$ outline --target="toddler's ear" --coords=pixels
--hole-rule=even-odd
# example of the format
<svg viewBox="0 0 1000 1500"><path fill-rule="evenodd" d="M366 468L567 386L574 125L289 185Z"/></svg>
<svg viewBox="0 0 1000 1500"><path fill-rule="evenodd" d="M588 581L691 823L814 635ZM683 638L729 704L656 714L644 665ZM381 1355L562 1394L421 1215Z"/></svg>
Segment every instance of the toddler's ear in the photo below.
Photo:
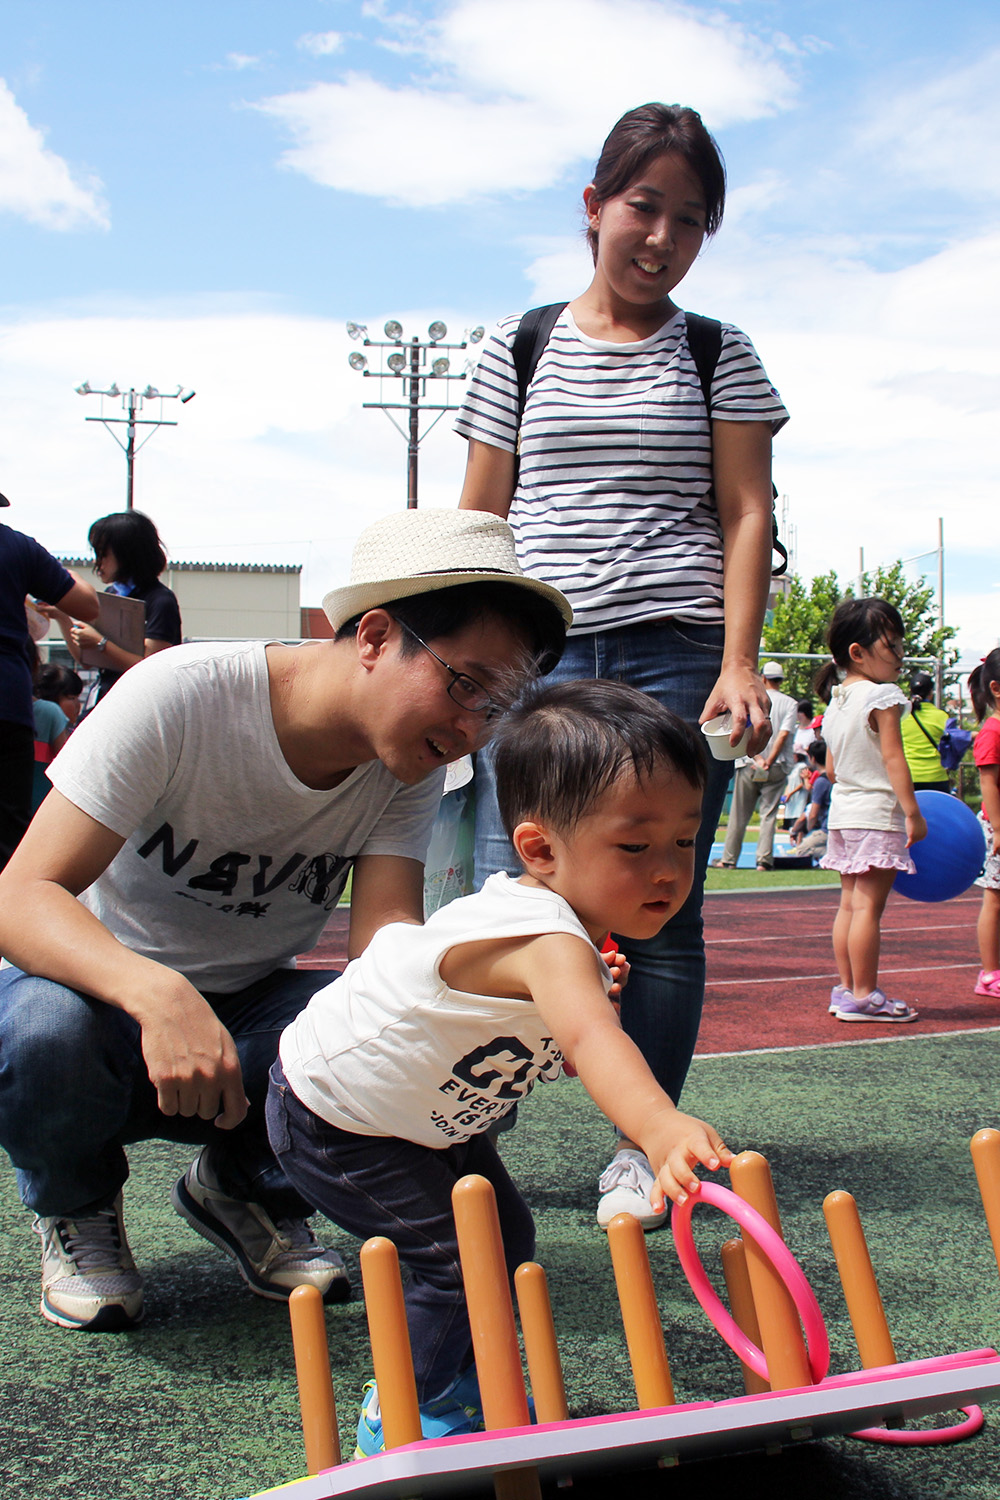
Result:
<svg viewBox="0 0 1000 1500"><path fill-rule="evenodd" d="M529 874L542 875L552 873L554 854L550 837L546 829L536 822L527 821L517 825L512 834L512 842L519 859Z"/></svg>

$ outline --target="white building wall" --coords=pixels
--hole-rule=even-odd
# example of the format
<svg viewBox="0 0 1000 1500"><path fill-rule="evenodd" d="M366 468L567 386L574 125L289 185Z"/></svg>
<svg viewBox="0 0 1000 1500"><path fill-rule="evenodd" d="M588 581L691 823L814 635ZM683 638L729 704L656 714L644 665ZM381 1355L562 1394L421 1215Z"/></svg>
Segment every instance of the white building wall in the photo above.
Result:
<svg viewBox="0 0 1000 1500"><path fill-rule="evenodd" d="M185 639L301 638L300 590L301 569L297 566L183 563L170 562L160 580L177 594ZM63 564L74 569L84 577L89 577L93 559L61 558Z"/></svg>

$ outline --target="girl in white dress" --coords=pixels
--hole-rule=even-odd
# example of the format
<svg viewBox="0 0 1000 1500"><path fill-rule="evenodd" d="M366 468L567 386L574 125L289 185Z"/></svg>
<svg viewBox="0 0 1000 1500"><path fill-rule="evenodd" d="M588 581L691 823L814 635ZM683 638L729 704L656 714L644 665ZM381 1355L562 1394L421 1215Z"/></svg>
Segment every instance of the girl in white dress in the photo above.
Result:
<svg viewBox="0 0 1000 1500"><path fill-rule="evenodd" d="M821 866L840 872L841 899L833 930L833 945L840 978L830 994L830 1013L842 1021L907 1022L917 1019L917 1011L905 1002L888 998L878 984L881 916L898 869L910 873L915 867L907 850L926 836L927 826L919 808L903 750L900 725L911 705L896 684L904 659L903 622L896 608L881 598L846 599L835 612L827 635L833 660L818 673L816 691L830 702L822 724L828 751L827 774L833 783L829 820L829 841Z"/></svg>

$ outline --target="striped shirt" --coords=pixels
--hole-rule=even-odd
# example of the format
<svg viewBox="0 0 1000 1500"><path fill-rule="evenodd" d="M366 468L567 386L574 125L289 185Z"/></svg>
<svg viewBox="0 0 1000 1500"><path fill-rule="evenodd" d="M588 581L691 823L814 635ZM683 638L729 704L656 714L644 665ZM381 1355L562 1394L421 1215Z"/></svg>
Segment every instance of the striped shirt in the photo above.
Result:
<svg viewBox="0 0 1000 1500"><path fill-rule="evenodd" d="M619 345L583 335L568 309L560 315L529 387L521 429L519 481L509 516L522 568L565 592L574 610L574 632L585 633L667 617L714 623L722 620L722 533L712 491L711 432L697 370L688 346L684 316L680 311L651 338ZM456 423L458 434L510 452L518 450L518 398L512 348L520 317L505 318L484 348ZM723 323L722 348L712 384L712 417L722 420L769 422L775 433L789 417L746 335Z"/></svg>

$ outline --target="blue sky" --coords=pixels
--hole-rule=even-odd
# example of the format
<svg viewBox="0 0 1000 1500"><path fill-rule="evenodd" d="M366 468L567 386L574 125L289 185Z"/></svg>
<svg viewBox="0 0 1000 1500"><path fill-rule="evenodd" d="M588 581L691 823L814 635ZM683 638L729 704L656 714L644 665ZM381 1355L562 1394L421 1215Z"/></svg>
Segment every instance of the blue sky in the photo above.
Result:
<svg viewBox="0 0 1000 1500"><path fill-rule="evenodd" d="M154 515L174 557L303 563L305 602L314 602L345 567L351 544L364 523L405 501L405 446L381 413L360 408L373 392L347 366L346 318L377 328L396 315L410 334L442 315L453 333L536 303L574 296L587 282L579 199L604 136L621 111L652 97L698 107L727 157L731 197L722 229L677 294L685 306L737 323L749 332L793 415L775 446L775 480L788 497L800 572L855 572L861 546L870 565L932 549L945 516L948 615L973 659L1000 638L996 512L1000 386L1000 12L981 3L667 3L663 0L456 0L449 4L357 4L350 0L175 4L159 9L0 2L0 487L14 502L8 518L56 550L82 549L90 519L124 503L124 460L74 385L194 386L198 394L137 458L137 503ZM465 455L446 418L421 448L421 503L454 504Z"/></svg>

